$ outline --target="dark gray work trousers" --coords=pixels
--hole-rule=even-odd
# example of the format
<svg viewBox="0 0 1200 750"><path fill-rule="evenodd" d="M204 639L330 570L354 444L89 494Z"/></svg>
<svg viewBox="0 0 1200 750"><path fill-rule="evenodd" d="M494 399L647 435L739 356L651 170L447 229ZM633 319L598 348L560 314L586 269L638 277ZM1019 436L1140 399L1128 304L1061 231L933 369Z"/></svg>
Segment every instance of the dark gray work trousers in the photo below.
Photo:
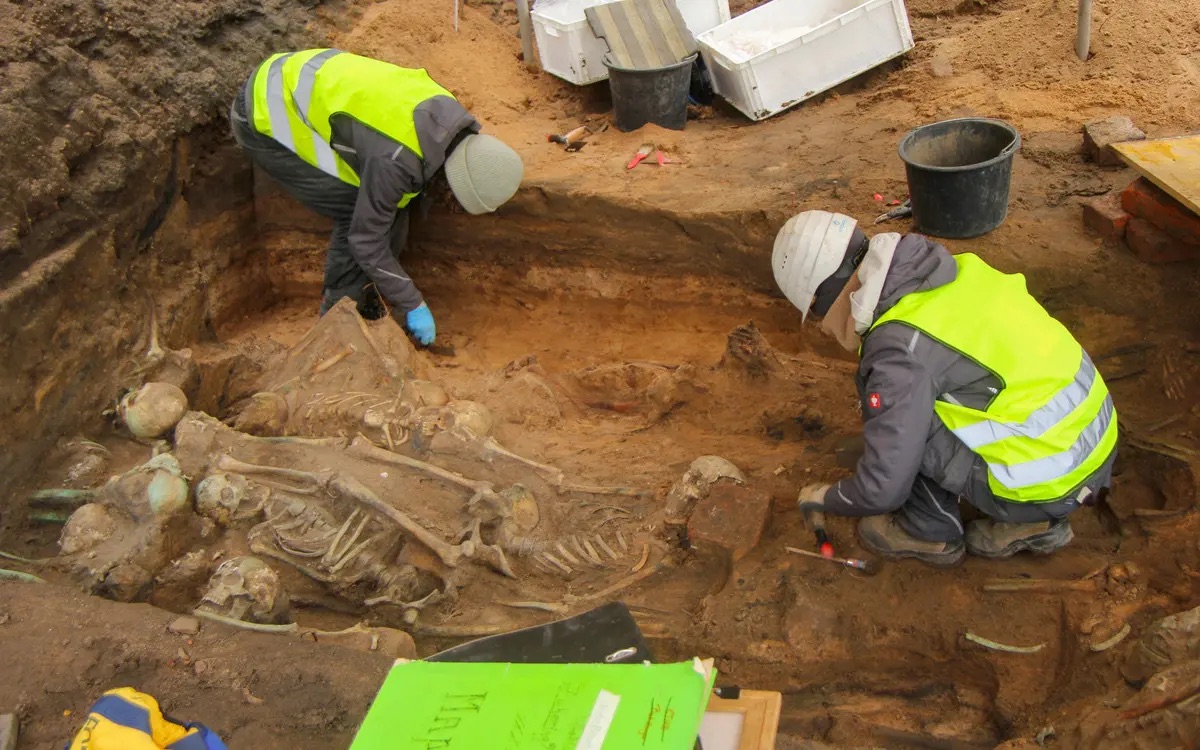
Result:
<svg viewBox="0 0 1200 750"><path fill-rule="evenodd" d="M935 424L927 442L921 471L918 475L908 498L898 511L897 518L902 528L916 538L933 542L954 542L962 539L965 532L959 509L960 498L993 520L1008 523L1035 523L1061 520L1080 507L1093 504L1101 491L1110 488L1116 451L1078 487L1059 500L1038 503L1014 502L995 497L990 486L986 463L972 453L972 460L951 460L949 456L963 457L969 451L944 425L940 419L935 419Z"/></svg>
<svg viewBox="0 0 1200 750"><path fill-rule="evenodd" d="M260 168L279 183L295 199L310 210L333 220L333 228L326 253L320 314L324 314L343 297L349 297L357 303L360 314L369 319L381 317L384 311L374 286L366 272L351 255L348 238L359 189L334 177L307 163L280 143L256 131L247 117L246 90L244 86L231 105L230 119L234 138ZM408 212L400 209L390 231L392 252L398 256L408 237Z"/></svg>

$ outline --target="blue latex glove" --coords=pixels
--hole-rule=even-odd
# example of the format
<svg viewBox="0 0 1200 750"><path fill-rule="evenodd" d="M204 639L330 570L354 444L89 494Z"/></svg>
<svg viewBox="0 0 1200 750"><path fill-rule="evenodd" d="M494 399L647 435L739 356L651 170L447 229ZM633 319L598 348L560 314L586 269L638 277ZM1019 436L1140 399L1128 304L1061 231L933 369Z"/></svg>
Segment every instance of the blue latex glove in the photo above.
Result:
<svg viewBox="0 0 1200 750"><path fill-rule="evenodd" d="M421 344L426 346L434 342L436 335L436 327L434 319L427 305L423 301L420 306L408 312L406 316L406 327Z"/></svg>

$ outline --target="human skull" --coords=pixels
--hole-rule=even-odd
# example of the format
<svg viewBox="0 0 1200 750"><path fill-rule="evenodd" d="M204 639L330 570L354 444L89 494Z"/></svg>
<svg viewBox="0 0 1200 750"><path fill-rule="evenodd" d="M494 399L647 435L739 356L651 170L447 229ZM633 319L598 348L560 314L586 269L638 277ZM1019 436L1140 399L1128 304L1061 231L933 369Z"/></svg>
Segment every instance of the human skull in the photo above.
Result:
<svg viewBox="0 0 1200 750"><path fill-rule="evenodd" d="M209 475L197 485L195 492L195 503L197 513L214 521L223 526L228 526L251 493L250 484L244 476L222 472Z"/></svg>
<svg viewBox="0 0 1200 750"><path fill-rule="evenodd" d="M440 407L445 405L449 402L449 398L444 389L439 385L429 381L412 379L404 383L401 392L401 399L410 405L414 410L426 407Z"/></svg>
<svg viewBox="0 0 1200 750"><path fill-rule="evenodd" d="M102 489L100 499L104 504L120 508L139 521L171 516L188 508L189 488L177 459L169 453L159 455L120 476L112 478Z"/></svg>
<svg viewBox="0 0 1200 750"><path fill-rule="evenodd" d="M110 537L116 530L116 523L104 506L94 503L88 503L74 511L63 528L58 543L63 553L68 555L89 550Z"/></svg>
<svg viewBox="0 0 1200 750"><path fill-rule="evenodd" d="M118 406L118 414L134 436L143 439L153 439L163 437L175 426L187 411L188 407L187 397L181 389L169 383L151 382L125 395Z"/></svg>
<svg viewBox="0 0 1200 750"><path fill-rule="evenodd" d="M745 478L739 469L729 461L719 456L707 455L695 459L683 476L669 491L666 504L666 516L669 522L684 522L696 502L707 495L712 486L724 478L739 484L745 484Z"/></svg>
<svg viewBox="0 0 1200 750"><path fill-rule="evenodd" d="M486 437L491 434L494 422L490 411L482 404L472 401L452 401L442 408L439 415L439 425L445 430L463 430L477 437Z"/></svg>
<svg viewBox="0 0 1200 750"><path fill-rule="evenodd" d="M274 392L260 392L253 395L247 403L236 416L233 425L238 431L257 436L279 436L285 433L288 423L290 412L287 401L282 394Z"/></svg>
<svg viewBox="0 0 1200 750"><path fill-rule="evenodd" d="M260 559L252 556L230 558L219 566L209 581L209 586L202 598L200 609L244 621L260 623L282 623L288 620L288 597L276 572Z"/></svg>

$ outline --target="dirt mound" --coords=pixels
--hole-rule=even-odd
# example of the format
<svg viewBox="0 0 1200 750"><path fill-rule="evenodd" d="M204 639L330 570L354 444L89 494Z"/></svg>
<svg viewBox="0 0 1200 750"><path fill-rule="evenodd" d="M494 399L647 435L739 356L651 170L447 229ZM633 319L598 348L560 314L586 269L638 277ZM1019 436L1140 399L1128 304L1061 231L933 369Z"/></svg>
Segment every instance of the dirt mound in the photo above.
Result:
<svg viewBox="0 0 1200 750"><path fill-rule="evenodd" d="M168 633L167 627L177 616L146 605L124 606L48 586L0 582L0 654L8 678L0 682L0 705L21 717L21 747L60 747L80 728L92 703L106 690L131 685L156 697L168 713L186 721L200 721L219 733L231 747L298 747L333 750L347 747L393 660L382 655L308 643L299 638L244 632L206 621L192 638Z"/></svg>
<svg viewBox="0 0 1200 750"><path fill-rule="evenodd" d="M1008 119L1025 131L1058 128L1118 112L1136 113L1140 125L1152 133L1192 128L1200 115L1200 102L1194 93L1200 81L1200 63L1195 42L1200 24L1173 3L1157 1L1128 6L1105 3L1095 6L1090 61L1082 62L1073 54L1076 7L1056 0L1004 0L998 3L970 3L968 18L952 18L964 11L959 5L946 14L941 0L918 0L910 4L910 14L919 17L914 29L920 40L899 92L925 118L965 112ZM1164 34L1163 29L1177 29L1176 33Z"/></svg>

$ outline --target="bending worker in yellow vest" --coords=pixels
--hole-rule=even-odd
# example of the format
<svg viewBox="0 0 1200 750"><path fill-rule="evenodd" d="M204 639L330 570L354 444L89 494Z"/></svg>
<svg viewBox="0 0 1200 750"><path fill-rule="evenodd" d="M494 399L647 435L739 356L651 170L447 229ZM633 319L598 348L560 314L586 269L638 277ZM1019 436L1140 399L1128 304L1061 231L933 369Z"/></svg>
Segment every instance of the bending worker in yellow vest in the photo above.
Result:
<svg viewBox="0 0 1200 750"><path fill-rule="evenodd" d="M861 357L856 379L863 417L863 451L853 476L831 485L811 485L800 490L800 510L861 517L858 535L866 548L886 558L915 558L941 567L960 563L965 553L999 559L1023 551L1046 554L1066 546L1073 537L1067 516L1082 505L1091 505L1111 486L1118 422L1109 392L1089 356L1071 334L1027 293L1023 276L1000 273L973 254L950 255L945 248L920 235L880 234L869 240L850 217L823 211L808 211L791 218L777 235L773 255L774 276L784 294L803 314L821 316L821 329ZM964 528L959 511L960 496L986 516Z"/></svg>
<svg viewBox="0 0 1200 750"><path fill-rule="evenodd" d="M443 176L457 202L470 214L492 213L514 195L524 174L520 155L496 138L480 133L481 126L451 94L420 69L410 69L332 49L316 49L274 55L257 67L233 102L231 117L235 138L263 170L280 182L290 194L313 211L333 219L334 226L326 257L321 314L343 297L353 297L365 317L380 317L379 296L416 339L425 345L433 342L437 332L430 308L395 256L407 239L409 203Z"/></svg>

